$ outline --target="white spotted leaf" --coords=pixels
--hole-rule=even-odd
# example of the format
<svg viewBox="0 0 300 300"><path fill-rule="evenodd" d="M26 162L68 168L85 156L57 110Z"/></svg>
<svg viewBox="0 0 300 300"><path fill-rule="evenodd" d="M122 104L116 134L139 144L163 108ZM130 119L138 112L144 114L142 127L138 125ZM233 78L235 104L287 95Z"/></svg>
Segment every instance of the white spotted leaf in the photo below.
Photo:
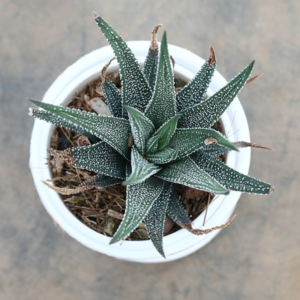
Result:
<svg viewBox="0 0 300 300"><path fill-rule="evenodd" d="M171 184L167 182L164 182L164 186L160 195L157 200L156 200L147 214L144 220L148 234L153 244L159 253L164 257L165 257L163 246L163 241L164 225L167 207L169 202L171 190Z"/></svg>
<svg viewBox="0 0 300 300"><path fill-rule="evenodd" d="M199 104L181 111L181 116L178 123L178 128L193 128L197 127L208 128L212 126L219 118L226 109L231 103L239 92L243 87L250 76L254 65L254 60L240 73L234 78L224 87L209 98Z"/></svg>
<svg viewBox="0 0 300 300"><path fill-rule="evenodd" d="M251 177L240 173L229 167L222 162L210 156L203 153L198 152L191 155L191 157L200 168L214 178L221 184L228 189L243 192L259 194L270 194L273 188L270 184L266 183Z"/></svg>
<svg viewBox="0 0 300 300"><path fill-rule="evenodd" d="M101 139L107 143L117 151L126 158L129 158L128 140L130 132L130 126L128 120L123 119L110 116L98 115L84 111L74 109L66 108L68 107L57 106L37 101L29 100L38 106L46 110L59 118L57 120L54 124L60 125L60 120L63 119L67 122L73 124L95 136Z"/></svg>
<svg viewBox="0 0 300 300"><path fill-rule="evenodd" d="M89 132L85 130L80 126L79 126L75 123L71 123L64 119L57 116L56 115L44 110L36 109L32 109L31 113L34 117L38 119L43 120L52 124L54 124L81 134L85 136L91 141L95 143L100 141L100 139L93 135Z"/></svg>
<svg viewBox="0 0 300 300"><path fill-rule="evenodd" d="M131 153L131 174L128 179L121 184L126 185L131 185L141 183L143 182L151 176L158 172L161 168L152 163L148 162L138 151L134 146L132 146Z"/></svg>
<svg viewBox="0 0 300 300"><path fill-rule="evenodd" d="M216 67L216 63L211 63L209 58L204 64L200 70L192 80L181 90L176 94L177 111L179 112L183 110L201 103L204 99L206 95L206 92Z"/></svg>
<svg viewBox="0 0 300 300"><path fill-rule="evenodd" d="M115 85L110 80L103 84L102 87L103 92L105 99L105 101L108 106L111 113L114 117L122 118L123 116L122 98L121 94Z"/></svg>
<svg viewBox="0 0 300 300"><path fill-rule="evenodd" d="M150 86L151 90L153 90L155 85L156 79L157 70L158 60L158 49L149 49L145 62L143 71L148 82Z"/></svg>
<svg viewBox="0 0 300 300"><path fill-rule="evenodd" d="M93 177L96 179L96 188L98 189L102 189L107 187L121 184L122 180L123 179L117 178L116 178L108 176L99 173Z"/></svg>
<svg viewBox="0 0 300 300"><path fill-rule="evenodd" d="M186 186L201 190L218 194L223 194L227 192L227 189L223 186L216 180L198 167L194 161L188 157L172 162L163 166L162 170L155 175L160 178L169 182L175 183L182 184Z"/></svg>
<svg viewBox="0 0 300 300"><path fill-rule="evenodd" d="M156 82L153 94L151 99L146 109L145 114L153 123L156 128L157 129L176 114L176 101L174 85L174 77L168 50L167 39L166 32L164 32L161 44L159 61Z"/></svg>
<svg viewBox="0 0 300 300"><path fill-rule="evenodd" d="M104 142L99 142L95 144L87 146L72 148L69 149L72 157L75 161L73 165L74 167L96 172L105 175L116 178L125 179L126 175L126 161L124 157L106 143Z"/></svg>
<svg viewBox="0 0 300 300"><path fill-rule="evenodd" d="M167 147L166 147L162 150L152 154L150 153L146 155L147 160L150 162L157 164L165 164L170 162L176 159L177 155L177 151L175 149Z"/></svg>
<svg viewBox="0 0 300 300"><path fill-rule="evenodd" d="M177 127L177 123L180 116L181 115L178 115L173 117L163 124L153 135L147 142L147 153L154 153L163 149L167 146L174 133Z"/></svg>
<svg viewBox="0 0 300 300"><path fill-rule="evenodd" d="M120 66L120 73L122 84L122 93L123 105L128 105L138 109L141 111L144 111L146 107L152 96L152 92L150 87L139 64L131 50L127 45L121 36L101 17L97 16L95 20L97 24L106 38L110 44L117 58L118 62Z"/></svg>
<svg viewBox="0 0 300 300"><path fill-rule="evenodd" d="M228 153L228 152L232 150L221 145L215 143L211 143L213 144L206 145L197 151L197 152L202 153L208 155L212 157L217 157Z"/></svg>
<svg viewBox="0 0 300 300"><path fill-rule="evenodd" d="M177 153L176 159L182 158L188 155L205 146L205 141L211 139L220 145L221 145L232 150L238 151L238 149L231 143L221 134L213 129L197 128L193 128L191 129L177 129L169 142L168 147L176 149Z"/></svg>
<svg viewBox="0 0 300 300"><path fill-rule="evenodd" d="M133 135L134 144L143 156L145 154L146 148L146 142L149 138L151 134L155 131L155 128L153 124L143 113L138 110L134 108L129 106L124 106L127 111L129 115L129 122L130 122L132 137Z"/></svg>
<svg viewBox="0 0 300 300"><path fill-rule="evenodd" d="M181 200L179 198L176 192L177 191L172 190L170 197L170 198L167 209L167 213L168 215L175 223L179 224L181 223L186 224L190 223L190 221L188 215L187 215Z"/></svg>
<svg viewBox="0 0 300 300"><path fill-rule="evenodd" d="M126 205L124 217L121 223L113 237L109 243L112 244L124 239L142 222L151 208L153 204L157 199L161 193L163 186L163 181L155 177L151 177L142 183L128 186L127 185L126 192Z"/></svg>

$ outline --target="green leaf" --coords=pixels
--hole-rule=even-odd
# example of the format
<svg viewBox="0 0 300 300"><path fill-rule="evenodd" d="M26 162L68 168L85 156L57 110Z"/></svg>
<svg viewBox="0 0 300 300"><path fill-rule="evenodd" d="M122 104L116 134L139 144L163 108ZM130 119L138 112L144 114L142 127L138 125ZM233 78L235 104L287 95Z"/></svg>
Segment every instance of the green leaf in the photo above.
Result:
<svg viewBox="0 0 300 300"><path fill-rule="evenodd" d="M152 32L152 38L151 43L145 62L143 71L148 82L150 86L151 90L153 90L155 85L156 79L158 60L158 50L157 37L157 33L158 29L163 25L161 25L160 24L155 26Z"/></svg>
<svg viewBox="0 0 300 300"><path fill-rule="evenodd" d="M106 83L102 85L102 89L104 94L106 104L107 104L111 113L114 117L122 118L123 117L122 98L121 94L115 85L111 81L107 81Z"/></svg>
<svg viewBox="0 0 300 300"><path fill-rule="evenodd" d="M179 81L175 81L175 88L182 88L187 85L187 82L181 80Z"/></svg>
<svg viewBox="0 0 300 300"><path fill-rule="evenodd" d="M235 97L242 88L251 74L252 70L254 66L254 60L239 74L233 79L224 87L219 91L209 98L199 104L184 110L181 112L181 116L178 123L178 128L193 128L197 127L208 128L212 126L219 118L226 109L231 103Z"/></svg>
<svg viewBox="0 0 300 300"><path fill-rule="evenodd" d="M213 144L206 145L200 149L196 152L194 153L200 152L198 153L202 153L208 155L212 157L217 157L228 153L228 152L232 150L220 145L215 143L211 143Z"/></svg>
<svg viewBox="0 0 300 300"><path fill-rule="evenodd" d="M152 49L154 50L149 49L145 62L144 69L144 73L147 80L150 86L151 90L153 90L155 85L157 69L158 59L158 49Z"/></svg>
<svg viewBox="0 0 300 300"><path fill-rule="evenodd" d="M118 185L122 183L123 179L117 178L112 177L108 176L98 173L99 174L95 175L96 183L96 188L99 189L105 188L111 186Z"/></svg>
<svg viewBox="0 0 300 300"><path fill-rule="evenodd" d="M201 103L204 99L206 95L206 92L216 67L215 56L213 50L211 46L211 54L208 60L204 64L200 70L193 79L193 80L188 83L183 89L178 92L176 96L177 106L177 111L179 112L183 110ZM213 59L213 62L210 61Z"/></svg>
<svg viewBox="0 0 300 300"><path fill-rule="evenodd" d="M138 109L141 111L144 111L146 107L152 96L152 92L150 87L139 64L131 50L127 45L119 34L101 17L97 16L95 20L97 24L106 38L110 44L117 58L118 62L120 66L120 72L122 83L122 93L123 105L128 105Z"/></svg>
<svg viewBox="0 0 300 300"><path fill-rule="evenodd" d="M243 192L261 194L270 194L272 191L272 186L269 184L256 179L246 175L244 175L234 170L227 166L222 162L209 156L198 152L191 155L191 157L200 168L214 178L221 184L225 187L232 190Z"/></svg>
<svg viewBox="0 0 300 300"><path fill-rule="evenodd" d="M125 106L125 107L129 114L129 120L133 137L134 143L135 145L142 155L144 155L146 150L146 142L149 138L151 134L155 131L155 128L152 122L142 113L136 109L129 106Z"/></svg>
<svg viewBox="0 0 300 300"><path fill-rule="evenodd" d="M155 153L157 150L158 145L158 141L160 138L160 136L156 135L155 136L150 138L146 143L146 151L147 155L153 153Z"/></svg>
<svg viewBox="0 0 300 300"><path fill-rule="evenodd" d="M159 171L161 168L152 163L149 162L144 158L140 154L135 148L133 145L131 153L131 166L132 172L130 176L127 180L122 183L124 186L129 185L141 183L143 182L151 176Z"/></svg>
<svg viewBox="0 0 300 300"><path fill-rule="evenodd" d="M52 123L60 126L60 120L63 119L67 122L74 124L80 128L103 140L116 150L122 155L126 158L129 158L128 140L130 132L130 126L128 120L113 117L109 116L99 115L75 109L72 109L60 106L57 106L33 100L29 100L38 106L48 111L59 118Z"/></svg>
<svg viewBox="0 0 300 300"><path fill-rule="evenodd" d="M168 145L171 148L176 149L177 153L176 159L182 158L194 152L209 143L213 142L217 142L217 143L230 149L238 151L238 149L231 143L220 133L212 129L196 128L192 129L177 129L175 132Z"/></svg>
<svg viewBox="0 0 300 300"><path fill-rule="evenodd" d="M60 118L49 112L44 110L37 109L33 109L32 108L31 113L34 117L56 125L79 133L85 136L91 141L94 143L96 143L100 141L100 139L90 133L79 126L73 123L70 123L62 118Z"/></svg>
<svg viewBox="0 0 300 300"><path fill-rule="evenodd" d="M171 184L164 181L164 186L162 191L160 195L151 208L147 214L144 220L148 234L153 244L159 253L165 258L163 247L163 241L164 225L167 207L168 206L171 190Z"/></svg>
<svg viewBox="0 0 300 300"><path fill-rule="evenodd" d="M194 161L188 157L175 161L163 166L162 170L155 175L160 178L169 182L181 184L190 187L200 190L211 192L217 194L223 194L227 192L227 189L223 187L220 183L198 167Z"/></svg>
<svg viewBox="0 0 300 300"><path fill-rule="evenodd" d="M70 148L69 150L72 156L75 160L74 167L88 170L103 174L109 176L118 178L125 179L126 175L126 160L115 150L106 143L104 142L100 142L93 145L74 148Z"/></svg>
<svg viewBox="0 0 300 300"><path fill-rule="evenodd" d="M177 191L172 190L172 191L167 209L167 213L168 215L175 223L180 224L189 224L190 222L189 218L187 215L184 207L176 192Z"/></svg>
<svg viewBox="0 0 300 300"><path fill-rule="evenodd" d="M147 153L153 153L161 150L167 146L177 127L177 123L180 116L181 115L177 115L172 118L166 122L156 131L152 137L148 140L146 148L147 149Z"/></svg>
<svg viewBox="0 0 300 300"><path fill-rule="evenodd" d="M124 217L119 227L110 242L112 244L126 238L142 221L146 216L148 212L154 203L161 193L163 186L163 181L155 177L151 177L144 182L136 185L127 186L126 195L126 208L125 212Z"/></svg>
<svg viewBox="0 0 300 300"><path fill-rule="evenodd" d="M176 102L174 84L174 77L168 50L166 31L164 33L161 44L160 53L159 63L158 67L156 83L154 89L153 95L150 102L146 109L145 114L153 123L157 129L162 125L168 120L174 116L176 112Z"/></svg>
<svg viewBox="0 0 300 300"><path fill-rule="evenodd" d="M162 150L158 152L151 154L147 154L147 160L150 162L157 164L165 164L170 162L176 159L178 154L177 150L167 147Z"/></svg>

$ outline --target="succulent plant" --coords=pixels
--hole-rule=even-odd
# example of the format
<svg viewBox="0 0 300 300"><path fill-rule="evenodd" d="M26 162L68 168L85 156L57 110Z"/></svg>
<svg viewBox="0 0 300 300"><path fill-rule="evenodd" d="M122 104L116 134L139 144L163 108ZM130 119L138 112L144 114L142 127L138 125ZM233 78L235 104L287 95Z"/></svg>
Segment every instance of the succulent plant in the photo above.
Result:
<svg viewBox="0 0 300 300"><path fill-rule="evenodd" d="M35 104L40 108L30 110L30 114L37 118L77 132L88 138L92 145L66 149L62 151L52 150L53 153L75 167L97 172L94 178L83 183L75 189L53 188L62 194L73 194L92 188L101 188L121 184L126 186L126 208L123 220L110 242L115 243L125 238L144 220L149 236L158 252L163 256L163 229L166 214L181 226L197 234L203 234L220 227L205 230L193 229L181 201L173 187L174 183L216 194L225 194L230 190L260 194L269 194L274 189L269 184L239 173L216 158L218 156L233 150L238 152L238 147L256 145L247 143L232 143L222 134L211 128L230 104L241 89L248 81L254 65L254 60L223 88L212 96L206 99L206 92L216 66L216 56L211 46L209 58L192 80L176 94L174 86L174 78L172 60L168 51L167 35L164 31L159 51L156 34L160 25L154 26L149 51L142 69L128 46L115 30L99 16L95 14L95 20L113 49L119 64L122 87L121 93L111 81L104 83L102 88L111 116L97 114L31 100Z"/></svg>

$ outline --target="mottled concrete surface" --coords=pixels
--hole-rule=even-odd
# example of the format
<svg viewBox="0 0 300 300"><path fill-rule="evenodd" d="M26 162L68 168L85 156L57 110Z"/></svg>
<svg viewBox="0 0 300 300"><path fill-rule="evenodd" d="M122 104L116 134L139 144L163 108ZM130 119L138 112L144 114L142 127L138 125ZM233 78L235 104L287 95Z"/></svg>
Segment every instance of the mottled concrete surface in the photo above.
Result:
<svg viewBox="0 0 300 300"><path fill-rule="evenodd" d="M64 0L41 1L1 0L0 5L0 179L1 206L0 219L0 298L4 300L27 299L59 300L103 299L300 299L300 203L297 191L299 183L299 155L300 143L299 124L300 2L295 0L237 1L208 0L198 1L142 1ZM170 42L189 49L203 57L207 57L209 45L213 44L217 53L219 70L228 80L254 58L258 60L255 73L264 73L263 77L243 90L240 97L248 117L252 140L271 147L273 152L254 150L252 154L251 175L273 183L277 191L270 197L243 195L236 209L237 219L206 247L194 254L181 260L161 265L143 265L115 260L87 249L65 234L58 231L42 206L35 190L28 166L29 142L33 120L27 116L28 102L26 96L41 99L45 91L62 71L81 56L107 43L96 27L90 13L93 9L109 21L128 40L148 39L153 25L161 22L168 31Z"/></svg>

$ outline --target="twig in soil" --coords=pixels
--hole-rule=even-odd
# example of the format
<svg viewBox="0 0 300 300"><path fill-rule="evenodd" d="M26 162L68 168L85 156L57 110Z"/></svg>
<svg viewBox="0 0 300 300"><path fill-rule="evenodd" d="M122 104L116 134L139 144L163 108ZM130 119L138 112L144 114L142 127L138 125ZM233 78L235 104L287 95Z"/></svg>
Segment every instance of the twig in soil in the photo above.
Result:
<svg viewBox="0 0 300 300"><path fill-rule="evenodd" d="M66 130L62 127L60 127L61 130L71 144L73 148L74 146L74 144L72 140L69 135L68 135Z"/></svg>

